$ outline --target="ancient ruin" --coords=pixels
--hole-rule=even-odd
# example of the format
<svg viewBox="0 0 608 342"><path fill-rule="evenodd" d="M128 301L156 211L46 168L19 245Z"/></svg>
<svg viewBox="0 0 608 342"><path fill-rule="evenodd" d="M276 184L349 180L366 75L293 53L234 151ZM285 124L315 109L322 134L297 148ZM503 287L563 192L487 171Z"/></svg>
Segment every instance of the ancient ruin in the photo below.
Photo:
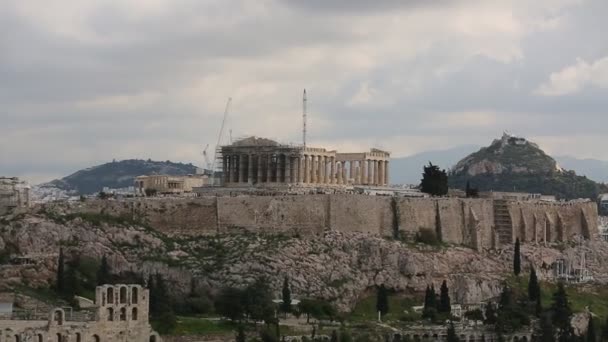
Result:
<svg viewBox="0 0 608 342"><path fill-rule="evenodd" d="M24 312L14 313L9 317L0 320L0 340L2 341L69 342L104 342L108 341L123 342L161 342L160 336L152 330L148 320L149 300L149 291L138 285L104 285L96 287L95 306L89 310L75 311L67 310L67 308L55 308L49 313Z"/></svg>
<svg viewBox="0 0 608 342"><path fill-rule="evenodd" d="M223 185L229 187L265 186L304 185L365 185L384 186L389 184L389 165L390 153L376 149L372 149L368 152L352 153L339 153L335 150L329 151L324 148L318 148L303 146L282 145L273 140L254 137L248 137L221 148L223 163L222 171L223 177Z"/></svg>
<svg viewBox="0 0 608 342"><path fill-rule="evenodd" d="M16 177L0 177L0 215L8 213L16 209L28 208L30 204L30 188L28 184Z"/></svg>
<svg viewBox="0 0 608 342"><path fill-rule="evenodd" d="M151 191L155 193L164 194L179 194L192 192L193 188L208 185L209 181L209 176L200 174L202 175L173 176L165 175L156 175L138 176L135 180L135 193L138 195L144 196Z"/></svg>

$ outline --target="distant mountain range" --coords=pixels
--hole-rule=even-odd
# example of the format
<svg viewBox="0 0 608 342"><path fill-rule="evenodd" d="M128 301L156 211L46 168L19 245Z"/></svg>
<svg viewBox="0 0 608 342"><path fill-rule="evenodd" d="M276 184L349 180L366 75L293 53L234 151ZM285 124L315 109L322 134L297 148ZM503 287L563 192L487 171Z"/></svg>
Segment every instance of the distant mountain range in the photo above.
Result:
<svg viewBox="0 0 608 342"><path fill-rule="evenodd" d="M391 159L390 167L391 177L391 182L397 184L419 184L422 173L422 166L429 163L429 161L443 169L450 169L454 167L456 163L472 152L478 151L481 147L477 145L464 145L444 150L435 150L418 153L411 156ZM573 170L579 175L585 176L597 182L608 183L608 161L593 159L580 159L568 156L556 156L554 158L559 166L567 170Z"/></svg>
<svg viewBox="0 0 608 342"><path fill-rule="evenodd" d="M78 171L66 177L43 184L39 185L41 187L50 187L57 188L77 194L93 194L101 191L103 187L116 188L122 188L133 186L135 177L142 175L160 174L173 175L182 175L195 174L198 168L191 164L176 163L168 161L157 161L132 159L130 160L116 161L96 166Z"/></svg>

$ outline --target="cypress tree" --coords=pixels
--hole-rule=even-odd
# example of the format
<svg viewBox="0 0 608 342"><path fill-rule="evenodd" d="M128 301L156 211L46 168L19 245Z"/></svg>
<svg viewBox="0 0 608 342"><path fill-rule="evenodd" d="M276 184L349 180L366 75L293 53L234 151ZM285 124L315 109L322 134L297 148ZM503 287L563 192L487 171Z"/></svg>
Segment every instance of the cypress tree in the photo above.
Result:
<svg viewBox="0 0 608 342"><path fill-rule="evenodd" d="M555 340L555 332L554 328L550 319L547 315L543 315L540 320L540 329L539 336L538 340L541 342L554 342Z"/></svg>
<svg viewBox="0 0 608 342"><path fill-rule="evenodd" d="M602 341L608 341L608 317L607 317L603 327L602 329L602 333L601 335Z"/></svg>
<svg viewBox="0 0 608 342"><path fill-rule="evenodd" d="M492 325L490 324L495 324L497 319L496 309L492 301L488 302L485 308L485 318L484 323L487 324Z"/></svg>
<svg viewBox="0 0 608 342"><path fill-rule="evenodd" d="M451 321L450 323L447 330L447 342L458 342L460 341L455 331L454 325Z"/></svg>
<svg viewBox="0 0 608 342"><path fill-rule="evenodd" d="M451 306L449 294L449 290L447 286L447 282L444 280L441 286L440 291L440 298L439 309L438 311L442 313L450 313L451 311Z"/></svg>
<svg viewBox="0 0 608 342"><path fill-rule="evenodd" d="M532 267L530 273L529 281L528 286L528 298L530 302L540 300L540 286L538 282L538 280L534 267Z"/></svg>
<svg viewBox="0 0 608 342"><path fill-rule="evenodd" d="M97 274L97 285L101 285L110 284L111 282L111 274L107 258L105 254L104 254L101 260L101 261Z"/></svg>
<svg viewBox="0 0 608 342"><path fill-rule="evenodd" d="M291 312L291 304L292 304L290 287L289 286L289 282L287 277L284 278L284 279L282 291L282 301L281 308L283 312L287 313Z"/></svg>
<svg viewBox="0 0 608 342"><path fill-rule="evenodd" d="M594 318L590 315L587 329L586 338L586 342L596 342L597 340L593 319Z"/></svg>
<svg viewBox="0 0 608 342"><path fill-rule="evenodd" d="M333 330L332 333L330 340L330 342L338 342L338 335L336 330Z"/></svg>
<svg viewBox="0 0 608 342"><path fill-rule="evenodd" d="M570 322L570 318L572 314L572 312L563 283L559 281L557 290L553 296L553 302L551 308L553 314L552 317L552 323L558 330L559 335L560 339L566 339L570 337L572 333Z"/></svg>
<svg viewBox="0 0 608 342"><path fill-rule="evenodd" d="M386 287L385 287L383 283L378 289L377 292L377 299L376 308L377 312L380 312L381 316L383 316L387 314L389 310L388 295Z"/></svg>
<svg viewBox="0 0 608 342"><path fill-rule="evenodd" d="M436 311L438 307L438 304L437 295L433 284L431 284L430 293L430 307L434 308Z"/></svg>
<svg viewBox="0 0 608 342"><path fill-rule="evenodd" d="M521 260L520 247L520 243L519 238L517 238L515 244L514 250L513 269L515 275L517 276L520 274L521 270Z"/></svg>
<svg viewBox="0 0 608 342"><path fill-rule="evenodd" d="M56 289L57 293L62 294L66 293L65 292L65 264L64 257L63 248L60 248L59 256L58 259L58 263L56 279Z"/></svg>
<svg viewBox="0 0 608 342"><path fill-rule="evenodd" d="M238 329L236 337L236 342L246 342L246 338L244 328L242 324L241 323L238 327Z"/></svg>

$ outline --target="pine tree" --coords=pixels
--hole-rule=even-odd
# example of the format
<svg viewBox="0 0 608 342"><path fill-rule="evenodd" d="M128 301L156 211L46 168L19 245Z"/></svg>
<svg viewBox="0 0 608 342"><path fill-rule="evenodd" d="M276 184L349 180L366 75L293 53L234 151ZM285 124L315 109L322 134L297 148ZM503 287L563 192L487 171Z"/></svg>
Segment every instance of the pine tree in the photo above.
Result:
<svg viewBox="0 0 608 342"><path fill-rule="evenodd" d="M376 308L377 312L380 312L381 316L383 316L387 314L389 310L388 295L386 287L385 287L383 283L378 289L377 292L377 297Z"/></svg>
<svg viewBox="0 0 608 342"><path fill-rule="evenodd" d="M454 325L451 321L450 323L447 330L447 342L458 342L460 341L455 331Z"/></svg>
<svg viewBox="0 0 608 342"><path fill-rule="evenodd" d="M58 259L58 263L56 279L56 289L57 293L62 294L66 293L65 292L65 265L63 249L61 247L60 250Z"/></svg>
<svg viewBox="0 0 608 342"><path fill-rule="evenodd" d="M444 170L440 170L439 167L429 162L429 166L424 166L424 171L420 186L422 192L430 194L433 196L445 196L448 192L448 178L447 174Z"/></svg>
<svg viewBox="0 0 608 342"><path fill-rule="evenodd" d="M110 269L106 255L104 254L101 260L101 261L97 274L97 285L101 285L110 284L111 282L111 274Z"/></svg>
<svg viewBox="0 0 608 342"><path fill-rule="evenodd" d="M530 273L528 285L528 298L530 302L540 300L540 287L536 273L534 267L532 267Z"/></svg>
<svg viewBox="0 0 608 342"><path fill-rule="evenodd" d="M589 319L586 336L586 342L597 342L597 338L595 330L593 317L590 315L589 314Z"/></svg>
<svg viewBox="0 0 608 342"><path fill-rule="evenodd" d="M290 287L289 286L289 282L287 277L284 278L284 279L282 291L282 299L281 310L286 313L292 312L291 311L291 304L292 304Z"/></svg>
<svg viewBox="0 0 608 342"><path fill-rule="evenodd" d="M514 250L513 269L515 275L517 276L520 274L521 270L521 262L520 243L519 238L517 238L515 244Z"/></svg>
<svg viewBox="0 0 608 342"><path fill-rule="evenodd" d="M451 311L451 306L449 294L449 290L447 286L447 282L444 280L441 286L440 291L440 297L439 310L437 310L441 313L450 313Z"/></svg>

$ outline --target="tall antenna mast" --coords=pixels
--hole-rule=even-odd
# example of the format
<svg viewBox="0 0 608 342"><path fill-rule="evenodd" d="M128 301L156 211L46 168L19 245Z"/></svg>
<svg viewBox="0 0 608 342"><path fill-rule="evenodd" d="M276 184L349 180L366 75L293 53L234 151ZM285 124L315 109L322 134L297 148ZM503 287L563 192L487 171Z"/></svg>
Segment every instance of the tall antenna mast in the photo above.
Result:
<svg viewBox="0 0 608 342"><path fill-rule="evenodd" d="M304 89L303 94L303 146L306 147L306 142L307 124L307 100L306 89Z"/></svg>

